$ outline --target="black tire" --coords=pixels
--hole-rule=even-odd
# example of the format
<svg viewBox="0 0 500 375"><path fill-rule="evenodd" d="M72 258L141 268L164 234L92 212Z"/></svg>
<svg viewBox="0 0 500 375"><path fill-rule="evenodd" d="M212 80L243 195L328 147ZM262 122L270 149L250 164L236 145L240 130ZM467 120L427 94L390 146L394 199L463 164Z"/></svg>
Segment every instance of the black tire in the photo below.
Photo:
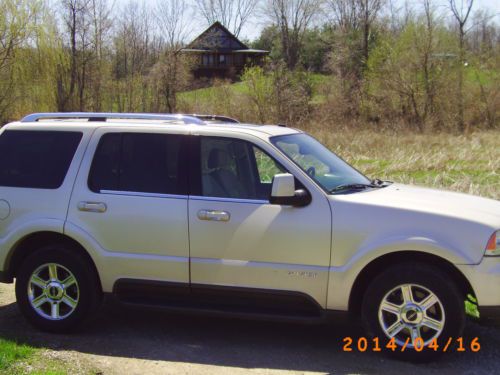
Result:
<svg viewBox="0 0 500 375"><path fill-rule="evenodd" d="M381 273L372 280L364 295L362 305L362 322L369 336L378 338L383 352L393 357L414 362L426 362L431 361L442 355L447 342L451 337L451 344L446 352L455 350L456 339L462 336L466 320L464 302L464 297L450 277L438 268L422 263L401 263L390 267ZM444 323L441 333L431 341L432 336L438 335L438 331L426 327L421 330L422 336L426 335L429 342L437 343L438 347L418 346L419 351L408 347L402 352L403 345L399 344L395 350L385 347L390 338L385 334L379 319L379 308L382 302L389 292L394 291L388 298L398 298L398 293L402 296L403 290L398 287L406 284L410 284L423 287L427 290L412 287L412 292L417 296L413 297L417 300L419 293L425 297L429 290L438 298L440 304L435 304L428 310L430 314L434 313L439 321L444 315ZM414 311L398 315L394 314L394 321L403 321L408 318L418 320ZM404 328L397 336L401 342L405 334L410 332L410 328ZM382 313L383 319L391 319L391 313ZM427 311L423 316L427 316Z"/></svg>
<svg viewBox="0 0 500 375"><path fill-rule="evenodd" d="M92 316L100 304L102 295L97 276L92 265L85 256L81 255L78 250L64 244L55 244L38 249L27 257L21 265L17 273L15 290L18 306L23 315L32 325L41 330L54 333L70 332L77 328L86 320ZM31 303L28 290L31 277L34 272L48 264L56 264L61 266L58 272L65 276L65 269L72 273L77 283L72 286L72 290L78 297L77 307L72 308L62 303L60 308L68 316L57 320L51 320L37 312ZM48 310L47 314L51 314L51 302L46 302L40 309ZM35 292L43 295L43 288L34 287Z"/></svg>

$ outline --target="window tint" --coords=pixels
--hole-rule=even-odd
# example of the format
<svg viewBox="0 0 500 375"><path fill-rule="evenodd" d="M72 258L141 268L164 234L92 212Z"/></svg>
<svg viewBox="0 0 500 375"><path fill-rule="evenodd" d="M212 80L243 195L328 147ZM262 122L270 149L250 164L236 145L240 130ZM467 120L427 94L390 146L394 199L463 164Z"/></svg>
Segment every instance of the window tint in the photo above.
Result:
<svg viewBox="0 0 500 375"><path fill-rule="evenodd" d="M264 152L258 148L254 146L253 149L256 161L259 177L261 183L272 183L273 177L277 174L283 173L284 169L280 166L268 155Z"/></svg>
<svg viewBox="0 0 500 375"><path fill-rule="evenodd" d="M177 135L146 133L109 133L102 136L94 157L89 178L89 186L91 190L98 192L105 190L171 194L186 194L185 184L179 177L179 155L183 136Z"/></svg>
<svg viewBox="0 0 500 375"><path fill-rule="evenodd" d="M68 169L82 136L82 132L50 131L5 130L0 137L0 186L23 187L29 188L56 189L62 185Z"/></svg>
<svg viewBox="0 0 500 375"><path fill-rule="evenodd" d="M230 198L267 200L270 194L272 177L283 170L274 160L260 149L245 141L227 138L201 137L201 152L202 194L205 196Z"/></svg>

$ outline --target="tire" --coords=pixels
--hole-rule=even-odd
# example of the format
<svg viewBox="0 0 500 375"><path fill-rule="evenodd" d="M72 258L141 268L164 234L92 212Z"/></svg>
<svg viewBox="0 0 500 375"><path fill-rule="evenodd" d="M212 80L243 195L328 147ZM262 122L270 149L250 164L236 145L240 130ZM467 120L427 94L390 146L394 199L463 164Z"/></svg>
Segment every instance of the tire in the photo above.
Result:
<svg viewBox="0 0 500 375"><path fill-rule="evenodd" d="M70 332L78 327L87 319L91 317L100 304L102 294L99 285L98 279L90 262L76 250L66 245L56 244L41 248L26 258L22 264L17 274L15 291L19 309L25 317L32 325L41 330L54 333Z"/></svg>
<svg viewBox="0 0 500 375"><path fill-rule="evenodd" d="M455 340L462 335L465 324L465 316L464 297L452 281L449 276L437 268L423 263L400 263L387 269L374 278L364 294L361 311L363 324L369 336L378 338L382 352L400 359L416 362L425 362L433 360L442 354L450 337L452 343L446 351L451 352L454 348ZM394 338L392 348L386 346L390 341L391 334Z"/></svg>

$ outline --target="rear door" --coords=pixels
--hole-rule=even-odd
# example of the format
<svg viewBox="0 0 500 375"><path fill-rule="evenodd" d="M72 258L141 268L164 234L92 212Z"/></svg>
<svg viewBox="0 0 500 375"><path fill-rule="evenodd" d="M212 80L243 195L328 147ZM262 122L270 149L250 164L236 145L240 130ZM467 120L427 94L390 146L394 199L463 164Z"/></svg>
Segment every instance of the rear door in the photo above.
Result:
<svg viewBox="0 0 500 375"><path fill-rule="evenodd" d="M120 279L148 279L189 283L189 248L187 210L187 181L184 151L187 136L159 130L154 132L135 129L100 128L95 132L80 170L70 204L66 230L93 242L92 248L96 251L104 290L111 291L115 282Z"/></svg>

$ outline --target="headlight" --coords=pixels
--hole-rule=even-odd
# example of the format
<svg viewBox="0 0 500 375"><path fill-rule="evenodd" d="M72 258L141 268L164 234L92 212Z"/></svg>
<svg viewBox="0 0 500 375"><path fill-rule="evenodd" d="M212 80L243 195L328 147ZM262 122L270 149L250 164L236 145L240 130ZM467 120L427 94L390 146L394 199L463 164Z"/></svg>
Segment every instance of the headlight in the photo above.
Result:
<svg viewBox="0 0 500 375"><path fill-rule="evenodd" d="M500 256L500 230L496 232L490 237L490 238L487 244L486 249L485 256Z"/></svg>

